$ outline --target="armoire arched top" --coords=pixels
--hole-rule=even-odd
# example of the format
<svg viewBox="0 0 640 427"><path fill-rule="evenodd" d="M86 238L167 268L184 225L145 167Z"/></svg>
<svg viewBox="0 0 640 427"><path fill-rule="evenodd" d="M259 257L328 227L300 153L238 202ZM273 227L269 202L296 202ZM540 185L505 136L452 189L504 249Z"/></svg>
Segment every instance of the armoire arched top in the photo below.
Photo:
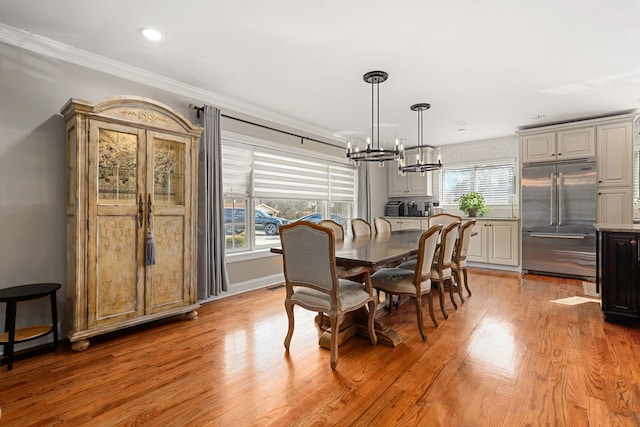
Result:
<svg viewBox="0 0 640 427"><path fill-rule="evenodd" d="M180 133L187 133L198 138L204 129L192 123L180 113L168 106L155 100L143 97L127 95L121 95L99 99L93 102L72 98L64 105L60 111L66 121L73 115L79 114L90 117L110 121L119 121L123 120L129 123L135 123L146 128L153 128L164 131L174 131Z"/></svg>

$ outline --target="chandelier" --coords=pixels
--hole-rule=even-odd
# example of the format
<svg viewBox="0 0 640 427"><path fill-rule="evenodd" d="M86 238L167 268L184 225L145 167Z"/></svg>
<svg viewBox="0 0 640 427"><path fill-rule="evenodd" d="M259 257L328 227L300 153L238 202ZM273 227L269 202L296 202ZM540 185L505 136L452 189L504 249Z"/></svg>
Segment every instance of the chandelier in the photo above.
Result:
<svg viewBox="0 0 640 427"><path fill-rule="evenodd" d="M438 170L442 168L442 165L440 155L438 155L437 163L431 163L425 160L425 151L435 150L435 147L423 144L424 135L423 112L431 107L431 105L427 103L419 103L411 106L410 110L418 112L418 139L419 145L412 147L402 148L400 157L398 161L398 167L399 173L403 174L407 172L412 172L420 173L424 176L426 172ZM411 164L406 164L406 152L412 152L416 150L415 163Z"/></svg>
<svg viewBox="0 0 640 427"><path fill-rule="evenodd" d="M360 162L378 162L382 166L385 161L399 160L401 152L397 139L393 149L386 149L380 139L379 100L379 84L387 80L388 73L381 71L372 71L367 73L363 77L364 81L371 84L372 103L371 112L371 126L370 137L367 138L366 147L362 149L356 145L352 148L350 139L347 143L346 155L349 160L353 161L356 165Z"/></svg>

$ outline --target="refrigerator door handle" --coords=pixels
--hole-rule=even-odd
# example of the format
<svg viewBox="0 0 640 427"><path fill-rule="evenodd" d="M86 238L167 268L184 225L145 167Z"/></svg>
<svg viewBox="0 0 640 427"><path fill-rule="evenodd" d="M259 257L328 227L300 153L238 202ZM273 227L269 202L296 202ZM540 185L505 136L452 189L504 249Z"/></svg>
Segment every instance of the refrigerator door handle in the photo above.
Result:
<svg viewBox="0 0 640 427"><path fill-rule="evenodd" d="M554 225L554 199L555 177L555 173L552 172L550 175L551 188L550 195L550 204L549 202L550 210L550 221L549 225L552 226Z"/></svg>
<svg viewBox="0 0 640 427"><path fill-rule="evenodd" d="M588 236L584 235L581 235L577 234L573 235L567 234L560 234L538 233L532 233L529 237L536 238L545 238L564 239L583 240Z"/></svg>
<svg viewBox="0 0 640 427"><path fill-rule="evenodd" d="M563 218L563 173L561 172L559 173L558 174L557 182L558 194L558 226L562 226Z"/></svg>

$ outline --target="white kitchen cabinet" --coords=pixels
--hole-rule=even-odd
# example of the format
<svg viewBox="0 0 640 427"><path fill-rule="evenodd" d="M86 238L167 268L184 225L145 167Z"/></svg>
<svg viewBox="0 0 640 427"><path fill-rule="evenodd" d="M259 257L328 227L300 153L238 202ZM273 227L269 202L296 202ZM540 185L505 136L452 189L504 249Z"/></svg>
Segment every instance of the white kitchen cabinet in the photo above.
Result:
<svg viewBox="0 0 640 427"><path fill-rule="evenodd" d="M391 223L392 231L415 229L420 230L422 227L422 221L420 218L406 217L384 217Z"/></svg>
<svg viewBox="0 0 640 427"><path fill-rule="evenodd" d="M388 196L398 197L409 196L424 196L431 195L432 192L431 187L432 174L430 171L423 176L418 173L406 173L405 176L399 175L395 164L388 168Z"/></svg>
<svg viewBox="0 0 640 427"><path fill-rule="evenodd" d="M556 132L547 132L524 135L522 138L522 162L527 163L568 160L583 158L590 158L596 156L595 126L589 126L589 127L560 130Z"/></svg>
<svg viewBox="0 0 640 427"><path fill-rule="evenodd" d="M625 122L598 126L597 161L597 173L598 187L626 187L631 188L632 184L633 162L633 147L632 124L631 120Z"/></svg>
<svg viewBox="0 0 640 427"><path fill-rule="evenodd" d="M515 266L519 265L519 222L511 220L476 220L476 224L473 230L478 233L472 237L467 255L468 261L492 264Z"/></svg>
<svg viewBox="0 0 640 427"><path fill-rule="evenodd" d="M597 222L607 224L629 224L633 223L633 207L632 192L631 188L615 187L610 188L606 187L598 189L597 202Z"/></svg>

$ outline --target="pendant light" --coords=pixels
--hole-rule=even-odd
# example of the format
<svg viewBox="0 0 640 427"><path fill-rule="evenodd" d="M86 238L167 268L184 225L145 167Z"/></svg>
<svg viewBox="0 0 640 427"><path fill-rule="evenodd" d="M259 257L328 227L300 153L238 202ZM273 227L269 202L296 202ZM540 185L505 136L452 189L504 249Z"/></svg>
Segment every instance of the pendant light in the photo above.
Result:
<svg viewBox="0 0 640 427"><path fill-rule="evenodd" d="M410 110L418 112L418 129L417 133L419 145L412 147L403 148L398 165L399 173L403 174L407 172L416 173L420 173L423 175L427 172L442 169L440 154L436 163L427 162L425 158L425 151L436 150L434 146L423 144L424 135L423 112L429 109L431 105L427 103L419 103L411 106ZM406 164L407 152L411 153L415 152L415 163L411 164Z"/></svg>
<svg viewBox="0 0 640 427"><path fill-rule="evenodd" d="M371 84L372 95L371 118L371 125L370 136L367 140L366 147L363 149L357 146L352 147L350 139L347 143L346 155L349 160L353 161L356 165L360 162L378 162L382 165L387 161L398 160L400 156L400 148L396 139L394 149L386 149L380 139L379 100L379 84L387 80L388 73L381 71L372 71L367 73L363 77L364 81Z"/></svg>

